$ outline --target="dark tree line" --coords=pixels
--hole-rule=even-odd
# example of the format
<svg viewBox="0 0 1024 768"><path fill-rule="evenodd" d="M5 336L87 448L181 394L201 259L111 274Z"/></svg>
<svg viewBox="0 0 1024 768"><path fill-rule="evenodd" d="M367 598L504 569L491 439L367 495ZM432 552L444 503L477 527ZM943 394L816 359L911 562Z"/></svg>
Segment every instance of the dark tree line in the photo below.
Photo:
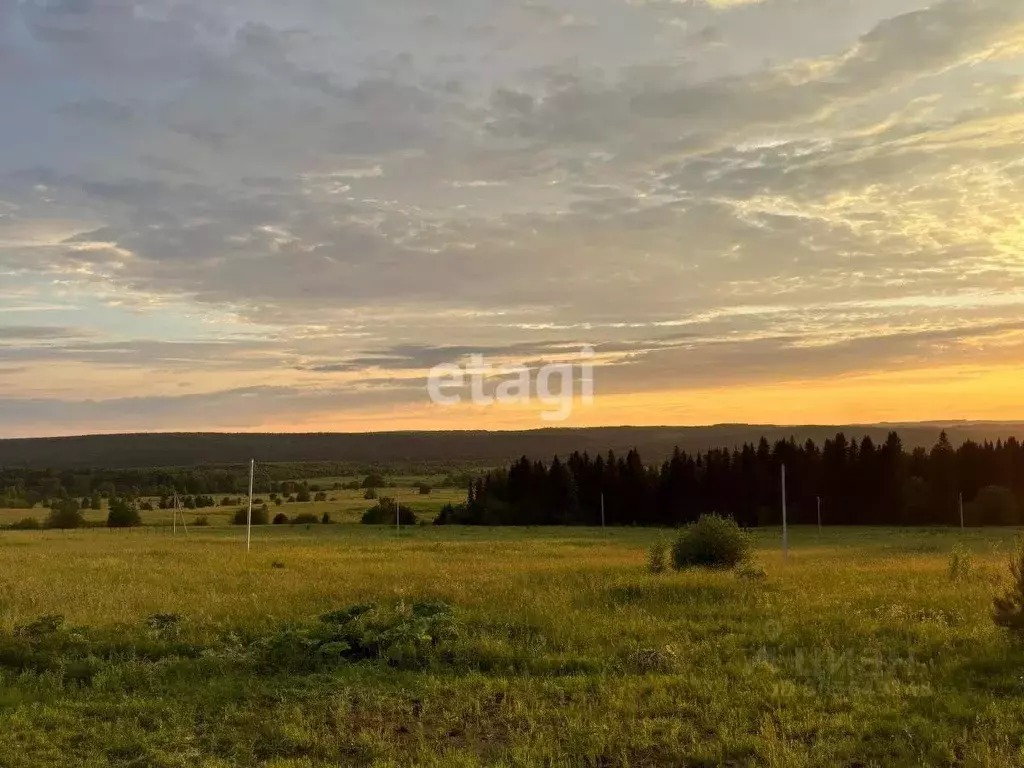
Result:
<svg viewBox="0 0 1024 768"><path fill-rule="evenodd" d="M1016 439L978 444L970 441L955 449L944 432L933 448L905 451L899 435L893 432L878 446L869 438L851 440L841 433L819 445L786 440L770 445L766 439L734 449L716 449L690 454L676 450L670 459L657 466L645 465L636 449L622 455L593 456L578 453L546 463L523 458L506 469L496 470L478 479L470 489L466 505L445 510L437 522L492 525L601 525L603 512L606 525L678 525L694 521L702 514L714 512L731 517L744 526L781 524L781 466L786 466L788 521L793 524L816 524L820 499L823 525L959 525L962 494L966 525L1012 525L1024 523L1018 511L1024 507L1024 450Z"/></svg>
<svg viewBox="0 0 1024 768"><path fill-rule="evenodd" d="M38 469L19 466L0 466L0 500L28 502L28 506L48 500L72 497L150 496L191 495L236 495L248 492L250 466L246 464L134 469ZM381 488L386 486L385 469L401 474L423 474L450 473L446 484L467 486L471 477L443 461L423 466L407 462L390 467L342 462L288 463L265 463L257 460L255 482L256 492L296 494L305 487L315 492L320 489L316 479L349 476L375 478ZM13 503L9 506L20 506L24 504Z"/></svg>
<svg viewBox="0 0 1024 768"><path fill-rule="evenodd" d="M0 508L30 508L36 505L72 498L96 499L123 496L128 498L153 497L167 498L177 494L180 498L194 497L196 506L214 506L212 496L248 494L249 469L249 465L234 467L186 468L135 470L40 470L0 467ZM258 493L271 493L297 496L299 501L309 501L311 496L325 489L338 490L344 487L385 487L389 483L378 468L365 472L365 479L348 484L333 482L329 485L317 484L316 477L330 477L322 472L333 470L353 471L349 465L283 465L257 464L253 489ZM198 499L209 499L208 503L200 503ZM469 479L465 479L463 487L468 486Z"/></svg>

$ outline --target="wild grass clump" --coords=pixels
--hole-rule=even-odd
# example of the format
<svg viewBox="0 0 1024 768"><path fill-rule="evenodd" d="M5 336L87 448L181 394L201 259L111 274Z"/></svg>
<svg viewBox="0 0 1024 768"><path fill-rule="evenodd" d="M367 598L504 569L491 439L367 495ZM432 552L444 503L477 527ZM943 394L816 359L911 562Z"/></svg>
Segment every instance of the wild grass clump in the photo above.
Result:
<svg viewBox="0 0 1024 768"><path fill-rule="evenodd" d="M751 552L752 546L749 536L740 528L734 520L716 515L706 515L685 528L680 534L672 548L672 565L677 570L693 567L703 567L721 569L730 569L738 567L748 560Z"/></svg>
<svg viewBox="0 0 1024 768"><path fill-rule="evenodd" d="M958 544L953 547L949 558L948 573L950 581L957 582L962 582L967 580L971 577L973 570L973 560L970 552L961 545Z"/></svg>
<svg viewBox="0 0 1024 768"><path fill-rule="evenodd" d="M666 567L666 563L667 547L665 541L659 540L652 544L648 551L647 568L650 573L655 574L659 574L665 571Z"/></svg>
<svg viewBox="0 0 1024 768"><path fill-rule="evenodd" d="M625 671L637 674L668 673L676 670L679 665L679 657L675 648L669 645L658 647L636 647L627 653L623 666Z"/></svg>
<svg viewBox="0 0 1024 768"><path fill-rule="evenodd" d="M295 671L310 671L344 662L367 660L381 660L394 667L405 669L423 669L439 658L444 647L458 636L458 625L450 605L439 602L417 602L409 606L384 607L374 603L359 604L321 616L318 624L306 627L290 625L260 643L260 657L263 668Z"/></svg>
<svg viewBox="0 0 1024 768"><path fill-rule="evenodd" d="M736 575L741 579L752 582L764 582L767 578L767 574L762 566L752 563L744 563L737 571Z"/></svg>
<svg viewBox="0 0 1024 768"><path fill-rule="evenodd" d="M104 630L67 624L61 614L48 614L26 624L18 625L12 632L0 632L0 670L10 670L19 674L58 674L64 682L82 686L90 685L97 675L117 664L132 660L147 662L175 659L196 658L205 650L179 639L180 616L176 614L155 614L146 620L146 633L134 634L122 627Z"/></svg>
<svg viewBox="0 0 1024 768"><path fill-rule="evenodd" d="M159 613L151 615L147 618L146 623L151 633L156 637L164 639L177 638L180 631L182 617L178 614L174 613Z"/></svg>
<svg viewBox="0 0 1024 768"><path fill-rule="evenodd" d="M1005 593L994 600L993 617L995 624L1010 631L1019 639L1024 639L1024 542L1020 542L1016 553L1012 559L1009 566L1012 579L1012 583Z"/></svg>

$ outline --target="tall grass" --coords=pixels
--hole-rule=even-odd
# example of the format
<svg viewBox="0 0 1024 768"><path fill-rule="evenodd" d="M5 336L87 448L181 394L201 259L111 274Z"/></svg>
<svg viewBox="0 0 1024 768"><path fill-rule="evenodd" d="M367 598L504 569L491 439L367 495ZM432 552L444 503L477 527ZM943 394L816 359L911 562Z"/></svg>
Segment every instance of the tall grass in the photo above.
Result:
<svg viewBox="0 0 1024 768"><path fill-rule="evenodd" d="M988 578L949 579L950 552L959 541L972 552L973 573L1002 573L1013 532L837 530L791 530L792 557L781 560L777 530L756 533L755 553L765 577L754 580L715 570L648 573L647 551L663 532L634 530L416 528L401 533L352 525L261 528L248 555L238 530L211 527L175 537L139 531L4 532L0 540L0 659L0 766L81 765L225 766L432 765L1020 765L1019 724L1024 716L1024 649L1008 641L991 620L992 597L1001 587ZM318 616L363 603L379 605L375 627L390 655L371 659L339 649L319 633ZM413 617L421 604L451 605L453 623L440 642L411 636L423 665L395 663L417 622L385 617ZM65 625L54 633L23 628L59 613ZM256 650L269 648L299 662L269 666ZM326 643L339 663L303 662Z"/></svg>

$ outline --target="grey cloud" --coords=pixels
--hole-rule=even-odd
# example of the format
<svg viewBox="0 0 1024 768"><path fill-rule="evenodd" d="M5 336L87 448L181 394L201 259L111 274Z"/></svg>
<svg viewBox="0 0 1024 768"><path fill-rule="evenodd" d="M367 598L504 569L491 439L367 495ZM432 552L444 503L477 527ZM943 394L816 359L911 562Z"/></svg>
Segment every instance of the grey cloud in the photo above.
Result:
<svg viewBox="0 0 1024 768"><path fill-rule="evenodd" d="M289 420L315 425L316 415L336 409L349 409L356 414L363 409L408 402L410 393L385 382L380 385L332 389L313 392L287 387L250 387L193 395L113 398L98 400L68 400L53 398L0 398L0 420L10 432L65 434L138 430L142 424L147 430L232 429L278 425Z"/></svg>
<svg viewBox="0 0 1024 768"><path fill-rule="evenodd" d="M674 346L639 353L621 363L599 368L595 375L600 392L606 394L638 392L643 390L705 388L773 381L808 381L875 371L910 370L923 366L988 362L996 365L1015 358L1024 348L1024 322L998 322L977 328L951 328L942 330L884 333L826 344L805 345L802 338L786 336ZM995 344L980 354L976 345L1008 331L1017 332L1013 345Z"/></svg>
<svg viewBox="0 0 1024 768"><path fill-rule="evenodd" d="M132 108L127 105L114 102L103 99L94 99L69 102L58 108L58 115L74 118L80 118L84 120L93 120L102 122L123 123L130 121L133 116Z"/></svg>
<svg viewBox="0 0 1024 768"><path fill-rule="evenodd" d="M205 370L265 370L277 364L284 368L290 364L286 349L270 343L253 340L240 340L169 342L150 340L106 341L79 341L94 334L61 329L23 329L6 336L0 327L0 337L22 342L35 339L56 340L64 343L42 346L0 345L0 360L14 362L72 361L97 366L165 368L193 370L199 367ZM42 335L18 335L33 330Z"/></svg>
<svg viewBox="0 0 1024 768"><path fill-rule="evenodd" d="M75 328L54 326L8 326L0 325L0 343L5 340L24 341L37 341L82 338L93 335L89 330Z"/></svg>
<svg viewBox="0 0 1024 768"><path fill-rule="evenodd" d="M896 88L923 76L935 74L974 57L983 56L1001 39L1021 34L1024 10L1019 4L993 0L966 3L961 0L945 0L929 8L884 20L835 63L827 62L820 73L814 68L783 68L746 78L735 78L672 89L653 89L633 97L632 103L642 114L671 119L687 118L702 122L717 122L728 128L757 123L787 123L808 117L816 117L845 100L861 99L879 90Z"/></svg>

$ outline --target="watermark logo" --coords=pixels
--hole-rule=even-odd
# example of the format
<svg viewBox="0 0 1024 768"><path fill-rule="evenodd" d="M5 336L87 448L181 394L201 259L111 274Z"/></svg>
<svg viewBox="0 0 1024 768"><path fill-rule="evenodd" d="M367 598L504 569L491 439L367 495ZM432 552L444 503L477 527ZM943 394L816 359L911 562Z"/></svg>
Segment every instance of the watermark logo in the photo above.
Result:
<svg viewBox="0 0 1024 768"><path fill-rule="evenodd" d="M522 364L493 367L479 354L470 355L466 365L448 363L435 366L428 373L427 391L432 402L444 406L453 406L463 402L466 396L473 405L484 406L497 404L525 406L537 401L542 407L541 419L548 422L564 421L572 415L576 401L588 406L594 403L594 348L586 346L579 352L579 362L552 362L532 368Z"/></svg>

